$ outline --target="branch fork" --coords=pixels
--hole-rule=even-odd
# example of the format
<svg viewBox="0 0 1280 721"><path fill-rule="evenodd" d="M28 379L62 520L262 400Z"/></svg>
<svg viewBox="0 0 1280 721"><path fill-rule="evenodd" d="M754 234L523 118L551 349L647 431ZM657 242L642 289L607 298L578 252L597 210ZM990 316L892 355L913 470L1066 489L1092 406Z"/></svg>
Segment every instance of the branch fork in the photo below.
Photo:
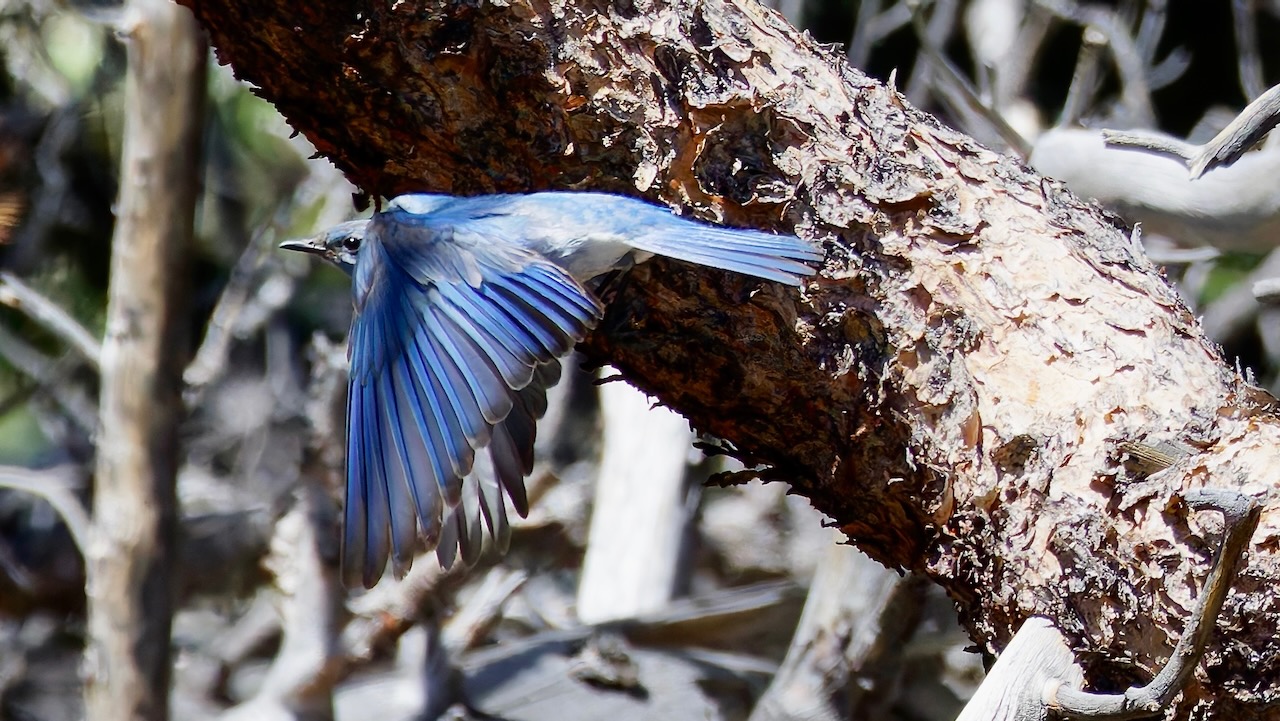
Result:
<svg viewBox="0 0 1280 721"><path fill-rule="evenodd" d="M1058 718L1118 721L1155 716L1167 709L1186 684L1199 661L1262 513L1260 502L1235 490L1200 488L1181 492L1180 499L1191 509L1217 511L1224 516L1225 535L1201 595L1176 646L1160 672L1145 686L1130 688L1122 694L1099 694L1082 690L1084 673L1076 662L1065 637L1047 617L1032 616L1016 634L957 721L989 719L996 721L1022 721L1048 718L1050 711Z"/></svg>

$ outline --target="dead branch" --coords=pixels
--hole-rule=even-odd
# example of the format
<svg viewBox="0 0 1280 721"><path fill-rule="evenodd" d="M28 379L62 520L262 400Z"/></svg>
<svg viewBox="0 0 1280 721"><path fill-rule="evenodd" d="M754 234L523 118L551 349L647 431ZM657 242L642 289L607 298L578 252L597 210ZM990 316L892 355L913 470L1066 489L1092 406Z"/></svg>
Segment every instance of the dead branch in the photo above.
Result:
<svg viewBox="0 0 1280 721"><path fill-rule="evenodd" d="M35 495L45 500L54 510L65 525L78 550L83 554L87 548L90 521L83 504L74 492L72 479L77 475L69 468L50 469L41 471L9 466L0 466L0 487L18 490Z"/></svg>
<svg viewBox="0 0 1280 721"><path fill-rule="evenodd" d="M1185 161L1189 168L1191 179L1198 179L1210 170L1235 164L1256 144L1280 122L1280 86L1275 86L1258 96L1225 128L1209 141L1201 145L1177 141L1156 133L1105 131L1106 140L1110 144L1147 150L1158 154L1175 156Z"/></svg>
<svg viewBox="0 0 1280 721"><path fill-rule="evenodd" d="M917 629L926 592L921 578L901 576L880 566L849 547L833 544L826 549L809 592L793 641L781 666L750 715L750 721L835 721L839 719L873 717L868 708L891 697L903 664L900 650Z"/></svg>
<svg viewBox="0 0 1280 721"><path fill-rule="evenodd" d="M34 321L60 338L88 364L98 371L101 350L99 342L90 335L86 329L53 301L45 297L9 272L0 272L0 303L22 311Z"/></svg>
<svg viewBox="0 0 1280 721"><path fill-rule="evenodd" d="M1261 252L1274 248L1280 241L1280 185L1268 180L1280 172L1280 152L1269 150L1252 154L1233 165L1196 180L1190 177L1185 165L1172 158L1130 147L1115 147L1115 132L1058 128L1040 137L1028 162L1047 175L1066 182L1077 194L1096 200L1142 224L1144 234L1164 236L1186 246L1209 245L1222 250ZM1182 141L1148 132L1142 136L1174 145Z"/></svg>
<svg viewBox="0 0 1280 721"><path fill-rule="evenodd" d="M180 376L184 360L182 272L192 232L204 95L206 48L191 14L162 0L132 0L121 29L128 42L129 68L127 77L119 213L113 244L105 339L101 350L101 408L92 524L86 562L89 603L86 696L86 716L94 721L167 718L170 671L171 576L177 515L178 428L181 417Z"/></svg>
<svg viewBox="0 0 1280 721"><path fill-rule="evenodd" d="M577 596L577 612L582 623L593 624L660 611L685 583L681 571L686 568L688 530L695 508L689 501L690 452L694 438L685 419L666 409L652 409L650 398L624 383L604 383L600 389L603 423L601 462L596 487L589 534Z"/></svg>

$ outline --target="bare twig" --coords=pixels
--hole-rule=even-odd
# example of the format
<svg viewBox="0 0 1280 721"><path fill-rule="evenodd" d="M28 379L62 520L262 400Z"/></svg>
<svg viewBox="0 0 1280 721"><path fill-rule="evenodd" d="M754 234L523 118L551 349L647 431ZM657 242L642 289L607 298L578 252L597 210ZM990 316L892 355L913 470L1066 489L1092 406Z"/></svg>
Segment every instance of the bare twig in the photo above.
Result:
<svg viewBox="0 0 1280 721"><path fill-rule="evenodd" d="M1086 27L1082 34L1081 44L1068 93L1058 120L1059 127L1076 125L1084 114L1097 88L1100 51L1105 41L1103 37L1090 27Z"/></svg>
<svg viewBox="0 0 1280 721"><path fill-rule="evenodd" d="M1236 42L1239 78L1245 98L1258 97L1263 93L1266 87L1263 78L1262 62L1258 47L1257 24L1255 14L1256 10L1254 0L1232 0L1231 5L1232 9L1234 34Z"/></svg>
<svg viewBox="0 0 1280 721"><path fill-rule="evenodd" d="M171 579L177 521L176 476L179 452L178 426L182 415L180 381L185 355L182 274L192 235L206 72L206 50L201 31L188 11L164 0L131 0L122 27L128 50L120 194L111 263L105 339L101 356L101 417L92 528L87 556L88 640L86 655L86 716L93 721L167 719L170 675Z"/></svg>
<svg viewBox="0 0 1280 721"><path fill-rule="evenodd" d="M1049 14L1021 0L977 0L965 4L963 19L964 30L975 69L975 74L984 104L1003 113L1020 105L1027 106L1026 83L1036 64L1035 58L1049 26Z"/></svg>
<svg viewBox="0 0 1280 721"><path fill-rule="evenodd" d="M53 112L35 148L34 166L40 175L40 184L30 200L25 222L6 241L13 250L10 260L14 267L26 267L38 256L40 248L56 224L66 223L72 180L63 159L65 153L80 135L85 110L79 104L68 102Z"/></svg>
<svg viewBox="0 0 1280 721"><path fill-rule="evenodd" d="M1148 127L1154 124L1154 113L1147 76L1147 66L1128 30L1113 11L1106 8L1090 6L1080 6L1070 0L1037 0L1038 4L1061 18L1095 30L1106 40L1114 60L1121 84L1121 102L1126 111L1126 121L1141 127Z"/></svg>
<svg viewBox="0 0 1280 721"><path fill-rule="evenodd" d="M21 311L38 324L62 340L95 370L99 370L100 344L87 330L58 305L8 272L0 271L0 303Z"/></svg>
<svg viewBox="0 0 1280 721"><path fill-rule="evenodd" d="M1197 488L1180 494L1183 501L1192 508L1222 512L1227 530L1203 590L1182 635L1162 669L1150 683L1121 694L1096 694L1079 690L1085 678L1064 636L1049 619L1034 616L1024 623L957 721L1014 721L1018 719L1045 718L1046 707L1067 718L1118 721L1155 715L1166 709L1190 677L1201 656L1261 514L1261 505L1254 499L1232 490Z"/></svg>
<svg viewBox="0 0 1280 721"><path fill-rule="evenodd" d="M1104 131L1104 136L1108 144L1147 150L1154 153L1175 156L1187 162L1191 178L1198 179L1210 170L1231 165L1237 161L1280 122L1280 84L1269 89L1246 107L1231 123L1208 142L1200 146L1175 142L1168 142L1150 134Z"/></svg>
<svg viewBox="0 0 1280 721"><path fill-rule="evenodd" d="M332 688L338 679L329 674L337 648L337 637L344 615L342 590L335 567L324 551L332 525L325 510L327 503L320 488L312 482L301 487L296 505L277 523L268 562L281 594L282 638L280 651L276 654L259 690L252 698L226 713L223 719L292 718L323 718L331 714Z"/></svg>
<svg viewBox="0 0 1280 721"><path fill-rule="evenodd" d="M274 278L263 280L257 273L275 250L276 222L261 227L254 235L234 266L206 327L205 336L184 374L186 400L189 407L195 404L206 387L225 373L228 352L233 337L244 334L249 329L238 328L241 317L255 292L278 287L280 282ZM277 307L283 306L291 294L292 284L287 282L281 293L272 294ZM264 318L270 314L259 314Z"/></svg>
<svg viewBox="0 0 1280 721"><path fill-rule="evenodd" d="M957 9L955 0L907 0L906 4L912 11L912 16L922 43L926 42L935 49L944 46L954 29ZM929 88L932 84L931 74L934 57L941 53L933 52L918 56L906 84L904 93L913 104L921 104L925 98ZM927 22L923 18L926 7L931 9Z"/></svg>
<svg viewBox="0 0 1280 721"><path fill-rule="evenodd" d="M1169 237L1184 245L1211 245L1220 249L1260 252L1274 248L1280 237L1277 233L1280 221L1275 210L1280 206L1280 187L1273 181L1280 169L1280 153L1267 150L1250 154L1234 166L1193 181L1182 163L1169 157L1107 144L1106 138L1119 136L1115 133L1060 128L1040 136L1030 161L1038 171L1065 181L1078 195L1095 198L1133 221L1142 221L1145 234ZM1163 135L1127 133L1128 138L1140 138L1147 146L1162 146L1181 153L1182 142Z"/></svg>
<svg viewBox="0 0 1280 721"><path fill-rule="evenodd" d="M40 497L48 503L63 521L82 556L87 549L90 520L86 509L75 493L73 478L78 474L68 466L39 470L10 466L0 466L0 487L22 491Z"/></svg>
<svg viewBox="0 0 1280 721"><path fill-rule="evenodd" d="M1256 326L1260 309L1259 300L1255 295L1253 284L1267 279L1280 277L1280 252L1273 250L1239 283L1228 289L1202 309L1202 324L1207 334L1219 342L1228 343L1239 339L1246 333L1251 333Z"/></svg>
<svg viewBox="0 0 1280 721"><path fill-rule="evenodd" d="M1212 168L1233 164L1280 122L1280 86L1275 86L1263 93L1246 107L1232 122L1210 141L1204 145L1201 151L1189 162L1192 178L1198 178Z"/></svg>
<svg viewBox="0 0 1280 721"><path fill-rule="evenodd" d="M1160 42L1162 38L1167 18L1167 0L1147 0L1135 42L1137 48L1144 62L1149 68L1155 65L1155 56Z"/></svg>
<svg viewBox="0 0 1280 721"><path fill-rule="evenodd" d="M974 64L983 103L1003 116L1011 110L1030 107L1026 84L1037 65L1037 60L1052 21L1051 15L1043 9L1020 0L978 0L964 4L964 29Z"/></svg>
<svg viewBox="0 0 1280 721"><path fill-rule="evenodd" d="M1169 86L1178 81L1189 68L1191 63L1191 53L1183 47L1175 47L1163 59L1148 69L1148 82L1151 90L1155 91Z"/></svg>
<svg viewBox="0 0 1280 721"><path fill-rule="evenodd" d="M1143 130L1109 130L1102 130L1104 141L1109 145L1146 150L1162 155L1169 155L1185 159L1189 159L1195 156L1201 147L1159 132Z"/></svg>
<svg viewBox="0 0 1280 721"><path fill-rule="evenodd" d="M1216 620L1261 515L1261 505L1254 499L1238 492L1223 489L1197 488L1183 493L1182 498L1190 507L1200 510L1216 510L1223 514L1227 530L1201 595L1182 635L1165 665L1148 685L1127 690L1124 694L1095 694L1064 686L1058 688L1049 704L1060 714L1069 718L1117 721L1154 715L1167 708L1191 676L1214 629Z"/></svg>
<svg viewBox="0 0 1280 721"><path fill-rule="evenodd" d="M871 35L873 20L880 11L881 5L880 0L865 0L858 5L853 32L847 52L847 59L850 64L859 68L865 68L872 47L877 39Z"/></svg>
<svg viewBox="0 0 1280 721"><path fill-rule="evenodd" d="M924 22L923 16L916 12L912 17L913 25L923 53L929 58L935 71L931 76L935 88L943 99L948 100L956 112L976 117L989 125L1008 146L1010 150L1023 158L1027 158L1031 150L1030 144L1005 120L1003 116L986 105L963 74L945 56Z"/></svg>
<svg viewBox="0 0 1280 721"><path fill-rule="evenodd" d="M96 404L83 388L60 381L72 370L80 366L80 361L69 354L61 359L55 359L41 353L24 340L4 327L0 325L0 356L20 372L34 380L42 390L46 391L73 423L86 434L94 434L98 423L98 412Z"/></svg>
<svg viewBox="0 0 1280 721"><path fill-rule="evenodd" d="M350 604L357 617L344 630L342 638L342 657L336 660L337 668L332 672L342 678L355 667L373 659L377 651L393 644L414 625L427 599L444 594L457 584L457 578L464 574L461 563L447 572L434 562L416 563L403 579L391 580L384 579L382 583Z"/></svg>
<svg viewBox="0 0 1280 721"><path fill-rule="evenodd" d="M872 18L868 34L870 38L869 41L873 46L881 40L905 26L910 20L912 13L909 2L900 1L895 3Z"/></svg>
<svg viewBox="0 0 1280 721"><path fill-rule="evenodd" d="M511 596L519 590L529 578L528 573L496 566L486 574L480 586L449 620L440 639L443 646L455 655L477 647L487 634L502 617L502 610Z"/></svg>
<svg viewBox="0 0 1280 721"><path fill-rule="evenodd" d="M750 721L781 721L795 719L818 721L865 717L865 710L858 702L862 696L883 696L900 670L901 648L916 630L924 596L923 578L903 577L849 547L832 543L825 553L812 584L797 629L782 665L752 712Z"/></svg>
<svg viewBox="0 0 1280 721"><path fill-rule="evenodd" d="M1015 98L1028 96L1028 84L1037 64L1036 60L1050 32L1052 24L1052 15L1041 8L1031 6L1026 8L1024 21L1015 45L997 72L997 91L995 97L996 107L1003 107Z"/></svg>
<svg viewBox="0 0 1280 721"><path fill-rule="evenodd" d="M1043 690L1058 684L1077 686L1083 683L1084 675L1063 635L1047 617L1033 616L1025 621L988 673L977 691L965 706L957 721L1019 721L1045 718Z"/></svg>

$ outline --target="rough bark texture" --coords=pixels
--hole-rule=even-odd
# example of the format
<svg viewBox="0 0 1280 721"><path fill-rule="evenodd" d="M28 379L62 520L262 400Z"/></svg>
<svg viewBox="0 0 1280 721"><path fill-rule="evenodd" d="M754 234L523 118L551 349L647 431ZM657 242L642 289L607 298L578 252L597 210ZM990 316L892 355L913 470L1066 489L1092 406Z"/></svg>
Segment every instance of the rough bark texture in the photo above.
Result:
<svg viewBox="0 0 1280 721"><path fill-rule="evenodd" d="M1268 495L1280 468L1269 464L1280 426L1200 331L1195 320L1122 227L1092 205L906 105L900 95L844 65L841 55L802 36L775 14L749 1L433 3L261 2L257 0L188 0L229 62L361 187L378 196L422 189L463 193L550 188L593 188L644 195L714 221L789 231L827 242L827 267L802 295L738 278L655 261L626 276L588 350L706 430L727 439L745 461L765 463L834 519L859 546L888 565L924 571L950 591L976 641L996 651L1033 612L1052 616L1074 638L1095 684L1121 686L1152 671L1167 654L1202 581L1217 534L1170 504L1170 492L1193 484L1227 485ZM1176 715L1213 711L1236 718L1273 718L1280 653L1276 640L1277 518L1269 509L1216 641ZM1120 442L1175 440L1205 452L1148 481L1132 480L1118 463Z"/></svg>

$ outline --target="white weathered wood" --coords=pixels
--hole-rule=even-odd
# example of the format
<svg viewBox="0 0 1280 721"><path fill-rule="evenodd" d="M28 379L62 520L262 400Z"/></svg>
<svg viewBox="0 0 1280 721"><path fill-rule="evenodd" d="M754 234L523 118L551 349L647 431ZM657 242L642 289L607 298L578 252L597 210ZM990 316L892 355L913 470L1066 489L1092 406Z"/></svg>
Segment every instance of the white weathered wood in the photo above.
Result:
<svg viewBox="0 0 1280 721"><path fill-rule="evenodd" d="M192 236L203 113L207 49L192 14L164 0L130 0L119 28L128 53L117 221L112 242L105 336L100 353L101 391L93 511L86 559L88 604L85 685L86 717L95 721L167 720L171 658L172 579L177 521L176 474L179 463L180 376L185 357L184 267Z"/></svg>
<svg viewBox="0 0 1280 721"><path fill-rule="evenodd" d="M1130 147L1178 158L1186 162L1191 179L1199 179L1209 171L1229 166L1241 158L1280 122L1280 84L1263 92L1233 119L1213 138L1201 146L1169 137L1157 132L1143 131L1104 131L1108 144Z"/></svg>
<svg viewBox="0 0 1280 721"><path fill-rule="evenodd" d="M1083 684L1083 670L1077 665L1065 638L1047 618L1035 616L1028 619L1015 635L956 721L1042 721L1047 718L1046 690L1052 690L1054 684L1063 684L1078 688Z"/></svg>
<svg viewBox="0 0 1280 721"><path fill-rule="evenodd" d="M903 641L915 629L923 596L923 586L888 569L850 546L830 543L819 563L802 614L783 663L750 715L750 721L817 721L846 719L856 705L857 697L884 691L885 665L885 653L899 659ZM846 690L854 678L858 678L857 691Z"/></svg>
<svg viewBox="0 0 1280 721"><path fill-rule="evenodd" d="M345 618L341 585L331 563L324 561L322 549L326 542L322 535L330 527L316 520L323 517L320 510L327 501L317 484L307 484L300 488L296 505L277 522L266 564L273 575L279 592L278 608L282 624L282 636L280 648L254 697L226 712L221 721L261 718L293 718L324 719L333 717L331 689L334 679L329 670L338 649L338 635Z"/></svg>
<svg viewBox="0 0 1280 721"><path fill-rule="evenodd" d="M1131 221L1142 221L1146 233L1166 236L1187 244L1205 244L1227 250L1265 251L1280 243L1280 186L1274 179L1280 176L1280 152L1268 149L1246 155L1234 164L1193 180L1183 162L1175 158L1138 149L1106 146L1101 130L1058 129L1046 133L1038 139L1028 162L1040 172L1065 182L1077 194L1095 199L1125 215Z"/></svg>
<svg viewBox="0 0 1280 721"><path fill-rule="evenodd" d="M578 593L578 616L585 623L596 623L658 611L670 600L676 587L679 561L691 512L687 499L686 479L692 434L686 419L664 408L653 407L649 398L628 384L612 382L600 388L603 424L603 453L587 547Z"/></svg>

